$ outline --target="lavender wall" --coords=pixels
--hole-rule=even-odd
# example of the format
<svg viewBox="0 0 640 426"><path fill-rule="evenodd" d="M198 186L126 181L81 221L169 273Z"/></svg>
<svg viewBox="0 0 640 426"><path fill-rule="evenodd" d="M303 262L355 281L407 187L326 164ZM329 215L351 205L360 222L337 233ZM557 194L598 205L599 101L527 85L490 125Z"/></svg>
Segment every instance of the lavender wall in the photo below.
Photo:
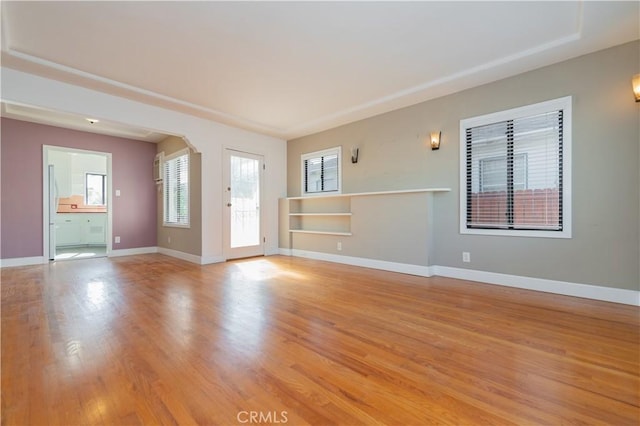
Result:
<svg viewBox="0 0 640 426"><path fill-rule="evenodd" d="M152 178L152 166L156 151L156 144L72 130L2 118L1 124L0 154L1 158L0 259L43 256L43 206L42 145L50 145L112 153L112 191L119 189L122 195L116 198L112 192L113 235L121 235L121 244L113 244L113 249L125 249L156 246L156 188Z"/></svg>

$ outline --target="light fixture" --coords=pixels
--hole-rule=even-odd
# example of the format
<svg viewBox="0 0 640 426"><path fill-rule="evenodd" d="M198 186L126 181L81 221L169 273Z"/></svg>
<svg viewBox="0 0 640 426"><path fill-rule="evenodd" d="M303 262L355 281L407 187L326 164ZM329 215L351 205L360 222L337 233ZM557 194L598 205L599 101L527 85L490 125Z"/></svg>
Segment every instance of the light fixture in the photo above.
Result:
<svg viewBox="0 0 640 426"><path fill-rule="evenodd" d="M90 124L94 124L99 122L99 120L91 118L86 118L86 122L87 120Z"/></svg>
<svg viewBox="0 0 640 426"><path fill-rule="evenodd" d="M354 146L354 147L351 148L351 162L354 164L358 162L359 150L359 148Z"/></svg>
<svg viewBox="0 0 640 426"><path fill-rule="evenodd" d="M632 79L632 85L635 97L635 102L640 102L640 74L636 74Z"/></svg>
<svg viewBox="0 0 640 426"><path fill-rule="evenodd" d="M431 149L434 150L438 150L440 146L440 144L441 132L432 132L430 135L430 139Z"/></svg>

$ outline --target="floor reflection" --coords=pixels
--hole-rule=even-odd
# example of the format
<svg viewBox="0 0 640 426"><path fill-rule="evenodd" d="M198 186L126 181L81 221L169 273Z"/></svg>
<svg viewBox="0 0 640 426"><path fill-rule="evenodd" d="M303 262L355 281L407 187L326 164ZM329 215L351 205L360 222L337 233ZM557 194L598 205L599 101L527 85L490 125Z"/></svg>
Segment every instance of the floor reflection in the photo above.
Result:
<svg viewBox="0 0 640 426"><path fill-rule="evenodd" d="M193 313L195 308L191 288L184 286L176 286L168 289L166 295L165 301L167 316L165 319L165 324L168 334L174 336L173 341L180 344L183 348L187 348L191 343L193 331L192 327Z"/></svg>
<svg viewBox="0 0 640 426"><path fill-rule="evenodd" d="M222 301L223 319L223 327L225 338L240 352L247 357L251 357L261 351L264 340L265 325L268 319L270 308L270 292L261 281L278 272L276 268L264 261L252 261L237 264L233 271L234 279L225 287Z"/></svg>
<svg viewBox="0 0 640 426"><path fill-rule="evenodd" d="M104 282L100 281L94 281L87 284L87 298L97 309L101 309L106 303L106 297L105 286Z"/></svg>
<svg viewBox="0 0 640 426"><path fill-rule="evenodd" d="M241 274L247 279L256 281L272 279L280 276L284 276L300 280L305 280L308 278L303 274L291 271L281 268L272 262L266 259L260 259L258 260L254 260L238 262L234 265L237 270Z"/></svg>

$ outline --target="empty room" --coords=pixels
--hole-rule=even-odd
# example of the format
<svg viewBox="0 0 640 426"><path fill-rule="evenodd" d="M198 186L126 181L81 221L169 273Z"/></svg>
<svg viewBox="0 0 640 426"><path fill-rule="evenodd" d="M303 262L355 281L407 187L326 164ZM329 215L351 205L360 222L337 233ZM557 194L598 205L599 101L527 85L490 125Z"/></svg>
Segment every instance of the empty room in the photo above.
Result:
<svg viewBox="0 0 640 426"><path fill-rule="evenodd" d="M514 425L571 424L637 425L640 421L640 7L638 1L486 2L220 2L210 1L46 2L2 1L0 172L1 425L357 425Z"/></svg>

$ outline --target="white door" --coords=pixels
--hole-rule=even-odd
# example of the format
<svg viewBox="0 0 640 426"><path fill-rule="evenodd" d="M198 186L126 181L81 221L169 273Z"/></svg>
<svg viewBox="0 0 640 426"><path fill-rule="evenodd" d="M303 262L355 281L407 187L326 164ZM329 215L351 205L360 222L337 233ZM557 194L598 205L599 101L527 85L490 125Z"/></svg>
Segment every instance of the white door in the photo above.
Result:
<svg viewBox="0 0 640 426"><path fill-rule="evenodd" d="M224 172L224 235L225 255L227 259L264 255L264 238L262 232L262 215L261 211L263 160L263 156L225 149Z"/></svg>
<svg viewBox="0 0 640 426"><path fill-rule="evenodd" d="M58 197L56 185L55 170L55 166L51 164L47 168L48 172L47 177L48 197L48 227L47 229L49 238L48 239L48 251L47 256L48 260L54 260L56 253L56 217L58 201Z"/></svg>

